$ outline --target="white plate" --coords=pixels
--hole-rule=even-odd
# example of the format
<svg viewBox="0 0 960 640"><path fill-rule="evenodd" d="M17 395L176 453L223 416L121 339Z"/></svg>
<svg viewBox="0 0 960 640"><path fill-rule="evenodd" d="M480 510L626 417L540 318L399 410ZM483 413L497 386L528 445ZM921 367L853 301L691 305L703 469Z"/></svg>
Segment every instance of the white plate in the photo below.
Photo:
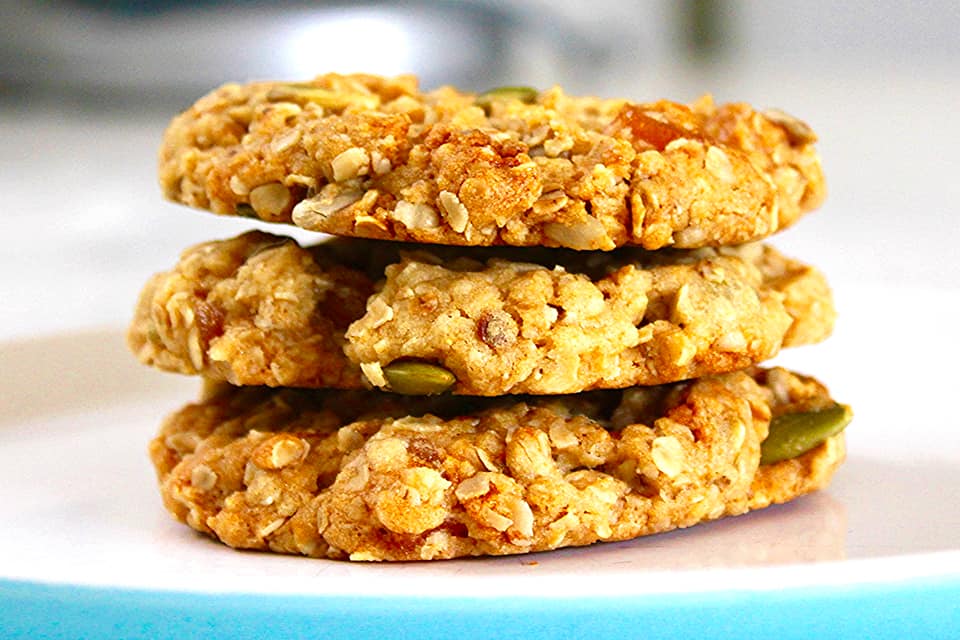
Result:
<svg viewBox="0 0 960 640"><path fill-rule="evenodd" d="M828 490L779 507L646 539L521 557L404 564L356 564L231 551L172 521L161 507L145 449L162 416L195 397L197 380L161 374L136 365L126 352L120 331L105 330L0 344L3 403L0 409L0 536L0 630L2 637L159 637L220 631L265 633L282 628L303 633L322 621L326 636L376 637L404 625L404 637L487 637L495 623L500 637L522 633L531 638L587 628L596 637L623 635L623 625L658 624L670 638L710 625L715 637L776 630L780 637L802 637L822 628L854 638L881 621L888 632L960 632L960 512L955 492L960 486L960 437L948 408L956 394L941 377L878 388L838 369L839 360L853 357L866 338L835 339L840 351L799 352L795 359L831 357L830 366L815 372L829 384L836 371L835 397L853 404L858 416L849 432L850 458ZM957 297L941 302L955 312Z"/></svg>

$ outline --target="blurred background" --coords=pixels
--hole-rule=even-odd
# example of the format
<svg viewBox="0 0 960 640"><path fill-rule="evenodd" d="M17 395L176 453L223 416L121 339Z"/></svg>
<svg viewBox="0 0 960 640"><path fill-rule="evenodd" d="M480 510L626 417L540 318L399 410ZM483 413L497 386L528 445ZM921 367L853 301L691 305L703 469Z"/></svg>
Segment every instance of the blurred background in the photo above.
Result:
<svg viewBox="0 0 960 640"><path fill-rule="evenodd" d="M383 2L122 1L0 0L0 419L54 409L66 416L54 426L75 428L66 410L115 405L136 390L173 399L173 379L194 390L196 382L135 367L120 343L138 293L150 273L170 268L185 246L236 235L256 225L250 219L219 217L164 202L156 182L156 149L169 118L224 81L304 79L326 71L419 74L425 89L448 83L474 90L516 84L648 101L665 98L688 102L709 91L719 101L747 101L761 108L778 107L808 122L818 134L830 194L824 207L771 240L780 249L822 269L831 283L840 315L835 333L826 344L784 351L778 363L821 377L837 398L854 406L858 416L848 433L851 461L830 492L838 499L828 515L846 523L845 551L854 559L867 550L927 549L958 529L956 490L959 485L960 419L951 407L960 352L960 116L960 3L956 0L803 1L635 0L503 0ZM83 440L96 455L110 456L146 435L121 435L141 414L108 412L102 426L90 412L80 423L119 437ZM78 449L52 433L41 442L58 464L73 469ZM111 496L117 476L79 477L77 481ZM142 459L129 459L130 476L148 484ZM124 537L140 511L110 523ZM47 461L28 458L23 468L46 477ZM944 516L926 527L916 525L938 509ZM274 226L272 231L310 238L290 228ZM86 514L87 497L69 511ZM126 506L110 497L110 515Z"/></svg>
<svg viewBox="0 0 960 640"><path fill-rule="evenodd" d="M169 267L184 246L249 229L250 220L219 218L161 201L155 178L155 153L165 122L199 96L225 81L308 78L325 71L416 72L425 88L447 83L478 90L505 84L562 85L569 90L648 101L666 97L687 102L708 91L721 101L746 100L760 107L779 107L809 122L819 134L831 194L826 206L774 240L781 248L820 266L833 281L840 306L873 303L886 319L898 314L888 288L957 292L960 264L953 252L960 243L960 163L956 160L960 138L960 3L949 0L922 2L766 2L593 0L581 3L540 0L503 0L336 3L220 1L37 2L0 0L0 177L4 207L0 217L0 338L56 332L83 326L124 326L139 288L149 273Z"/></svg>

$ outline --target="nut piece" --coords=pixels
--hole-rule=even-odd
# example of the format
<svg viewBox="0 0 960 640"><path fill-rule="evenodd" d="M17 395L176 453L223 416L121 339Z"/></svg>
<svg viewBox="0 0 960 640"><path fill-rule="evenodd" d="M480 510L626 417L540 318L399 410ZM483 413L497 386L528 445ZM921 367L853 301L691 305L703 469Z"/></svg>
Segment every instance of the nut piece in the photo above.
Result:
<svg viewBox="0 0 960 640"><path fill-rule="evenodd" d="M571 225L556 223L549 223L544 226L544 232L546 236L561 246L579 250L604 249L612 248L607 246L610 242L603 224L596 218L588 216ZM606 243L602 242L606 239Z"/></svg>
<svg viewBox="0 0 960 640"><path fill-rule="evenodd" d="M335 182L341 182L355 178L361 175L365 175L369 170L370 157L363 148L353 147L342 152L331 161L331 165Z"/></svg>
<svg viewBox="0 0 960 640"><path fill-rule="evenodd" d="M464 502L488 494L491 488L490 475L488 472L481 472L462 480L455 490L455 496L459 501Z"/></svg>
<svg viewBox="0 0 960 640"><path fill-rule="evenodd" d="M199 464L192 469L191 476L191 485L198 490L205 492L211 490L216 484L218 477L216 473L208 466L204 464Z"/></svg>
<svg viewBox="0 0 960 640"><path fill-rule="evenodd" d="M265 538L273 533L288 521L286 518L279 518L273 520L257 530L257 535L262 538Z"/></svg>
<svg viewBox="0 0 960 640"><path fill-rule="evenodd" d="M748 345L746 338L741 330L733 330L720 337L715 343L715 347L721 351L730 352L741 352L746 350Z"/></svg>
<svg viewBox="0 0 960 640"><path fill-rule="evenodd" d="M405 200L398 201L392 214L393 218L400 222L409 229L422 229L435 228L439 226L440 222L438 214L431 206L421 203L412 203Z"/></svg>
<svg viewBox="0 0 960 640"><path fill-rule="evenodd" d="M725 152L717 146L710 146L707 150L705 158L705 167L707 171L726 184L733 184L736 180L731 161Z"/></svg>
<svg viewBox="0 0 960 640"><path fill-rule="evenodd" d="M229 181L229 185L233 193L240 196L245 196L249 194L249 187L236 175L232 175Z"/></svg>
<svg viewBox="0 0 960 640"><path fill-rule="evenodd" d="M450 388L457 381L453 373L443 367L425 362L407 360L393 362L382 369L383 375L387 383L387 389L396 393L408 395L430 395L442 393Z"/></svg>
<svg viewBox="0 0 960 640"><path fill-rule="evenodd" d="M549 437L546 432L528 427L522 427L515 430L508 438L506 450L506 459L507 465L513 477L524 482L529 482L538 477L545 476L551 476L556 474L556 464L553 460Z"/></svg>
<svg viewBox="0 0 960 640"><path fill-rule="evenodd" d="M441 206L441 212L447 222L454 231L458 233L463 233L467 226L469 218L468 212L466 208L459 199L457 195L449 191L441 191L439 195L439 199Z"/></svg>
<svg viewBox="0 0 960 640"><path fill-rule="evenodd" d="M771 464L800 456L814 448L829 438L842 432L853 418L852 410L849 406L836 403L823 409L813 411L789 413L781 415L771 420L768 437L761 443L761 465Z"/></svg>
<svg viewBox="0 0 960 640"><path fill-rule="evenodd" d="M443 524L447 511L445 506L446 492L451 485L438 471L427 467L415 467L402 470L399 481L388 490L380 492L375 499L374 511L381 524L390 531L411 534L419 534Z"/></svg>
<svg viewBox="0 0 960 640"><path fill-rule="evenodd" d="M569 199L565 193L558 189L542 194L539 198L532 206L534 213L538 216L547 216L558 211L568 204Z"/></svg>
<svg viewBox="0 0 960 640"><path fill-rule="evenodd" d="M393 308L384 302L382 298L378 297L368 303L367 312L367 318L370 320L372 329L376 329L391 321L395 316Z"/></svg>
<svg viewBox="0 0 960 640"><path fill-rule="evenodd" d="M260 217L273 218L278 216L284 212L290 204L291 199L291 195L288 189L282 184L278 182L274 182L261 185L251 190L249 196L250 204L254 210Z"/></svg>
<svg viewBox="0 0 960 640"><path fill-rule="evenodd" d="M390 159L386 157L378 150L373 150L370 155L371 155L370 159L373 173L377 175L384 175L388 173L392 170L392 165Z"/></svg>
<svg viewBox="0 0 960 640"><path fill-rule="evenodd" d="M301 201L295 206L292 212L292 220L300 227L310 230L320 225L331 215L359 201L363 195L361 191L352 189L347 191L325 190L313 198Z"/></svg>
<svg viewBox="0 0 960 640"><path fill-rule="evenodd" d="M668 477L672 479L681 473L685 467L685 454L681 444L675 436L662 436L654 439L651 448L651 458L658 469Z"/></svg>
<svg viewBox="0 0 960 640"><path fill-rule="evenodd" d="M309 452L309 443L295 436L283 434L272 437L259 445L253 453L251 458L255 465L264 469L276 470L302 461Z"/></svg>
<svg viewBox="0 0 960 640"><path fill-rule="evenodd" d="M510 510L514 528L524 538L529 538L533 536L533 528L535 520L532 510L528 503L519 497L514 497L506 502Z"/></svg>
<svg viewBox="0 0 960 640"><path fill-rule="evenodd" d="M383 388L387 386L387 383L382 366L377 362L364 362L359 365L363 374L370 383L376 387Z"/></svg>
<svg viewBox="0 0 960 640"><path fill-rule="evenodd" d="M299 129L291 129L279 136L270 143L270 151L274 154L279 154L293 147L300 142L302 134ZM231 187L233 187L233 181L231 177Z"/></svg>

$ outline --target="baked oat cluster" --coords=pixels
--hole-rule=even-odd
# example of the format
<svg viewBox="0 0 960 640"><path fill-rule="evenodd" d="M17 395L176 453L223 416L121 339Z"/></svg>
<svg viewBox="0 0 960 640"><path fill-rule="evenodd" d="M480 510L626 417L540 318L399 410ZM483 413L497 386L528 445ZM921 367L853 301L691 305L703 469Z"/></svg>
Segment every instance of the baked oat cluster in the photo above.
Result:
<svg viewBox="0 0 960 640"><path fill-rule="evenodd" d="M543 91L521 88L474 94L446 87L424 94L414 78L328 74L305 84L267 83L222 86L172 121L160 152L160 179L166 197L217 213L247 215L339 235L457 245L546 246L609 250L626 244L651 249L728 245L759 239L789 225L822 202L826 191L813 131L802 122L778 110L759 112L744 104L715 105L708 96L689 106L668 101L640 104L625 100L567 96L559 87Z"/></svg>
<svg viewBox="0 0 960 640"><path fill-rule="evenodd" d="M817 342L829 334L835 316L827 285L821 273L764 245L654 253L636 250L584 254L557 250L432 248L354 239L327 241L305 250L292 240L257 231L189 248L172 271L155 275L143 290L130 331L131 346L144 364L240 385L363 388L365 382L385 387L384 372L396 361L412 360L430 362L453 374L452 393L478 395L574 393L590 389L660 384L743 368L773 356L781 347Z"/></svg>
<svg viewBox="0 0 960 640"><path fill-rule="evenodd" d="M820 204L826 191L811 128L780 111L713 103L708 96L691 105L568 96L560 89L505 88L477 94L446 87L423 93L414 78L327 74L307 83L226 84L172 121L160 150L160 181L167 198L219 214L238 214L340 236L304 246L287 237L256 231L188 248L171 270L152 276L141 293L127 339L140 362L168 371L202 376L203 397L168 417L150 448L164 504L176 519L233 547L351 560L425 560L524 553L634 538L781 503L826 486L844 456L843 430L852 414L816 380L778 368L757 367L785 347L822 342L832 331L835 314L829 286L817 270L761 242Z"/></svg>

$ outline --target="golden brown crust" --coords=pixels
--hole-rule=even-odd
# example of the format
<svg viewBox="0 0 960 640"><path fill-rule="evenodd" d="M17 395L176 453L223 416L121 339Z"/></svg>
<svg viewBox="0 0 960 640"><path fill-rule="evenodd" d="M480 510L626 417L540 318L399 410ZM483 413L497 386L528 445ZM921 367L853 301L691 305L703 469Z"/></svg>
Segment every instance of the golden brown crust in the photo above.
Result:
<svg viewBox="0 0 960 640"><path fill-rule="evenodd" d="M769 236L820 204L826 191L814 135L805 124L778 111L758 112L744 104L715 105L708 97L688 106L666 101L640 105L625 100L566 96L558 87L539 93L532 103L498 98L478 106L476 95L448 87L421 93L414 78L327 74L305 84L269 83L224 86L205 97L170 123L160 153L160 180L166 198L222 214L243 214L340 235L455 245L538 245L607 250L629 244L655 249L667 246L687 248L736 244Z"/></svg>
<svg viewBox="0 0 960 640"><path fill-rule="evenodd" d="M841 433L796 459L760 467L760 449L772 415L816 409L832 402L825 388L812 379L775 369L740 372L661 387L587 393L573 396L481 399L403 399L375 392L339 392L222 388L168 418L150 449L167 509L179 520L234 547L357 560L412 560L523 553L647 535L783 502L825 486L845 455Z"/></svg>
<svg viewBox="0 0 960 640"><path fill-rule="evenodd" d="M142 294L128 338L140 361L172 371L197 374L242 385L362 388L361 368L371 383L383 387L382 370L397 360L415 359L438 364L455 375L454 394L477 395L571 393L588 389L658 384L742 368L771 357L783 346L823 340L832 329L833 309L826 283L818 272L763 246L650 253L633 249L599 254L541 249L473 249L414 246L353 240L333 241L304 250L291 240L256 231L230 240L207 243L186 251L174 270L154 277ZM373 296L373 283L385 277Z"/></svg>

